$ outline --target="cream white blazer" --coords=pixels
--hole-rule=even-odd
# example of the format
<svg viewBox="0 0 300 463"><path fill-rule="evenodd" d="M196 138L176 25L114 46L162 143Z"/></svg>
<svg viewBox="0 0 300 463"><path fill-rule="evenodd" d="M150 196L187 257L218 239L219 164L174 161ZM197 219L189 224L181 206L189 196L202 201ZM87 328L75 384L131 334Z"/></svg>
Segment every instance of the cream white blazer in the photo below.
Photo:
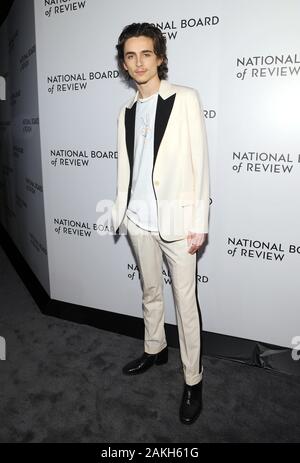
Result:
<svg viewBox="0 0 300 463"><path fill-rule="evenodd" d="M196 90L188 87L171 84L165 80L161 80L158 96L154 132L154 150L152 176L153 186L157 202L159 232L162 238L168 241L181 239L187 236L188 231L203 233L208 233L209 199L209 173L207 140L203 110ZM138 90L134 97L121 109L118 120L118 154L117 177L117 195L111 211L112 226L115 233L120 233L120 227L124 218L130 198L134 157L135 117Z"/></svg>

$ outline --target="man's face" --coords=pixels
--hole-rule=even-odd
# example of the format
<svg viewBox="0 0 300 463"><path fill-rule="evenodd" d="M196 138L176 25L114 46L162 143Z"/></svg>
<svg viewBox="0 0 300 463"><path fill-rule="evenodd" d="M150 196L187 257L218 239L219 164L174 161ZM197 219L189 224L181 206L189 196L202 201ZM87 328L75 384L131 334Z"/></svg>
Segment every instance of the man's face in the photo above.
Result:
<svg viewBox="0 0 300 463"><path fill-rule="evenodd" d="M127 70L132 79L133 79L139 84L145 84L157 76L157 69L163 60L155 55L153 47L153 41L150 37L143 36L135 37L127 39L124 45L124 61L123 65L125 70Z"/></svg>

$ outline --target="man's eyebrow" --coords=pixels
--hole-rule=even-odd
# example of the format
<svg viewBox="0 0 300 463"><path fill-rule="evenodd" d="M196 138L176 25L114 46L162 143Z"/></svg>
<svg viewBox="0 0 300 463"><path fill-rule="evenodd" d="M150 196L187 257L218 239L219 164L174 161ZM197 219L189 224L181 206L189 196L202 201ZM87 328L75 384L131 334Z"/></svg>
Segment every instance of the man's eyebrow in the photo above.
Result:
<svg viewBox="0 0 300 463"><path fill-rule="evenodd" d="M140 52L144 53L146 52L150 53L154 53L154 51L152 50L143 50ZM129 54L136 54L136 53L132 51L129 51L125 53L125 57L126 56Z"/></svg>

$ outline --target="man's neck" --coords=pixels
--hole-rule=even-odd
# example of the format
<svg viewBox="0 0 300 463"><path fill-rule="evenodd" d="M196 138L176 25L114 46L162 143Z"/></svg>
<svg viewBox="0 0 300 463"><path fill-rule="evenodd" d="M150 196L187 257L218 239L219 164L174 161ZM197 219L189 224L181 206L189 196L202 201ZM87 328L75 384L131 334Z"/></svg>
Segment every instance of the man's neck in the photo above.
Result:
<svg viewBox="0 0 300 463"><path fill-rule="evenodd" d="M153 79L144 84L137 84L137 88L139 92L139 97L143 99L146 98L150 97L150 96L159 91L160 83L161 82L157 75L157 79Z"/></svg>

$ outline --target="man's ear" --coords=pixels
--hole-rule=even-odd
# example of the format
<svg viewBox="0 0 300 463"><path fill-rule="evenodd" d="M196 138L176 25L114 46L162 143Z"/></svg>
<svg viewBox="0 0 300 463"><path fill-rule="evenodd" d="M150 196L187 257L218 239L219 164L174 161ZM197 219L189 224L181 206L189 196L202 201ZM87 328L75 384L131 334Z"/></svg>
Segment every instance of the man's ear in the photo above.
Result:
<svg viewBox="0 0 300 463"><path fill-rule="evenodd" d="M128 69L124 61L122 63L123 67L127 72L128 70Z"/></svg>

